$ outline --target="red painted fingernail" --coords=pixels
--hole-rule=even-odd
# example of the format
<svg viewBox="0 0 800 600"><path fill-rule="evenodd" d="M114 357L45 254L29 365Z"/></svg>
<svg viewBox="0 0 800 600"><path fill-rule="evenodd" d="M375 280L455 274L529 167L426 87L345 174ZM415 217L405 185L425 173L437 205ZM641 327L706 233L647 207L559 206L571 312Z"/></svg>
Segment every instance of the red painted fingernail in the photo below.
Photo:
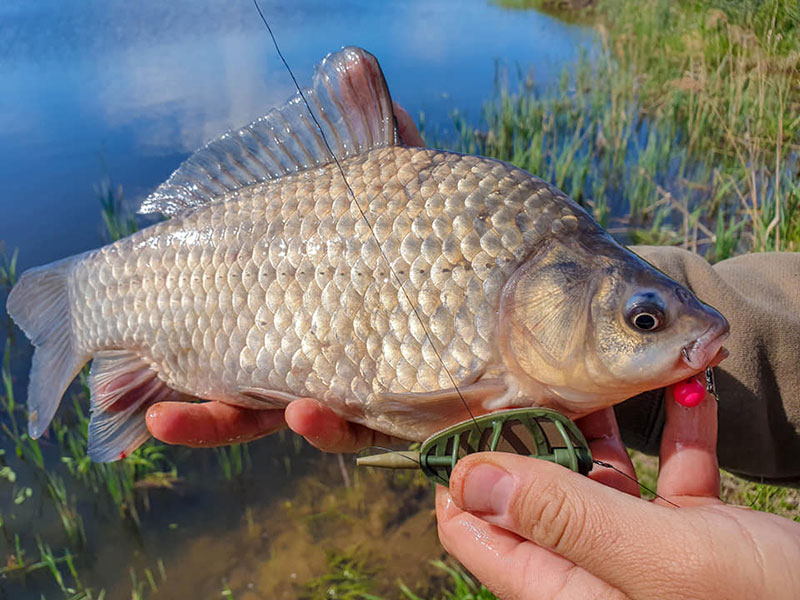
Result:
<svg viewBox="0 0 800 600"><path fill-rule="evenodd" d="M692 408L699 405L704 399L706 392L705 387L698 381L694 378L691 378L686 381L676 384L673 389L673 395L676 402L681 405Z"/></svg>

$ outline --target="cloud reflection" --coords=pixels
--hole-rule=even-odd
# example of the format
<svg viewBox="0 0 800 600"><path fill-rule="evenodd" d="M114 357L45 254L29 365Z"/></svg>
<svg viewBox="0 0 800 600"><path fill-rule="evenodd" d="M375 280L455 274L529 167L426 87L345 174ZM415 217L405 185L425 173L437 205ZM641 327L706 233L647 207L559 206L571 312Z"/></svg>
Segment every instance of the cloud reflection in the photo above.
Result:
<svg viewBox="0 0 800 600"><path fill-rule="evenodd" d="M151 47L130 47L115 56L117 74L112 85L102 89L96 100L109 128L131 128L137 150L150 155L192 151L231 128L237 128L260 116L292 95L293 89L283 81L285 73L272 73L260 54L253 52L254 41L249 36L239 34L216 37L211 44L201 39Z"/></svg>

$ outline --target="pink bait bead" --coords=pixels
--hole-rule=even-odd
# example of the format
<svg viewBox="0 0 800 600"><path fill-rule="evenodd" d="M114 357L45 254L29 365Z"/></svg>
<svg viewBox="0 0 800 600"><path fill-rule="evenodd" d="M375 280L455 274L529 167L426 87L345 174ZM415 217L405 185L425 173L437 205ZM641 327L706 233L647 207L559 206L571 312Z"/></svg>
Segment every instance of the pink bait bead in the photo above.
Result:
<svg viewBox="0 0 800 600"><path fill-rule="evenodd" d="M690 408L699 405L705 397L706 391L705 387L695 379L693 378L688 380L674 385L674 398L677 403Z"/></svg>

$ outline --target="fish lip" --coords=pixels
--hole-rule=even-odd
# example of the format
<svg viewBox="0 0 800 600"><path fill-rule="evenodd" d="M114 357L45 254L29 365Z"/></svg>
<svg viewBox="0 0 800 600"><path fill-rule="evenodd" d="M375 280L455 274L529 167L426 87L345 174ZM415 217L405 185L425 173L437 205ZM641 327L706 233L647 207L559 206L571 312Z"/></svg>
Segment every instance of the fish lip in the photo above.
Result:
<svg viewBox="0 0 800 600"><path fill-rule="evenodd" d="M709 364L717 359L721 360L727 355L727 351L722 346L729 334L729 328L726 322L724 327L719 327L711 326L702 334L698 338L681 348L681 356L686 365L692 369L698 371L705 369Z"/></svg>

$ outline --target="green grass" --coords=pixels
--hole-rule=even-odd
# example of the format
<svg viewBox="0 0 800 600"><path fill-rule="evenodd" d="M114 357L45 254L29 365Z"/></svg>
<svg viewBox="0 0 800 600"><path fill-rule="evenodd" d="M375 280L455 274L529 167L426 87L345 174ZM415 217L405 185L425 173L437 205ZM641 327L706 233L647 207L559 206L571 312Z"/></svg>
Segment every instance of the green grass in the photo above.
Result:
<svg viewBox="0 0 800 600"><path fill-rule="evenodd" d="M453 149L505 159L555 184L593 212L599 222L627 241L682 245L717 261L740 252L800 249L800 179L797 155L800 145L800 32L792 4L783 0L724 2L715 4L646 0L636 3L636 11L624 0L604 0L581 15L598 23L603 52L591 60L585 57L566 70L557 88L541 92L522 76L517 90L499 88L484 109L484 125L476 126L455 115L458 136Z"/></svg>
<svg viewBox="0 0 800 600"><path fill-rule="evenodd" d="M490 591L481 584L477 582L459 565L453 565L440 561L433 561L432 565L447 574L449 578L440 596L435 600L495 600L496 598ZM415 594L401 582L400 588L404 596L410 600L425 600Z"/></svg>
<svg viewBox="0 0 800 600"><path fill-rule="evenodd" d="M139 227L135 218L126 207L123 200L123 189L121 185L114 186L109 179L105 179L94 188L101 204L101 214L105 228L105 235L109 241L114 242L137 231Z"/></svg>
<svg viewBox="0 0 800 600"><path fill-rule="evenodd" d="M776 514L800 522L800 490L796 489L749 481L721 470L720 498L727 503L746 506L755 510ZM658 471L658 461L656 457L647 455L634 451L629 451L633 463L640 482L650 490L656 490ZM649 499L655 497L649 491L642 489L642 497Z"/></svg>
<svg viewBox="0 0 800 600"><path fill-rule="evenodd" d="M328 568L327 572L307 582L303 594L299 597L303 600L381 600L369 593L373 587L373 579L375 572L368 565L367 559L356 551L343 552L339 551L328 551L326 560Z"/></svg>

